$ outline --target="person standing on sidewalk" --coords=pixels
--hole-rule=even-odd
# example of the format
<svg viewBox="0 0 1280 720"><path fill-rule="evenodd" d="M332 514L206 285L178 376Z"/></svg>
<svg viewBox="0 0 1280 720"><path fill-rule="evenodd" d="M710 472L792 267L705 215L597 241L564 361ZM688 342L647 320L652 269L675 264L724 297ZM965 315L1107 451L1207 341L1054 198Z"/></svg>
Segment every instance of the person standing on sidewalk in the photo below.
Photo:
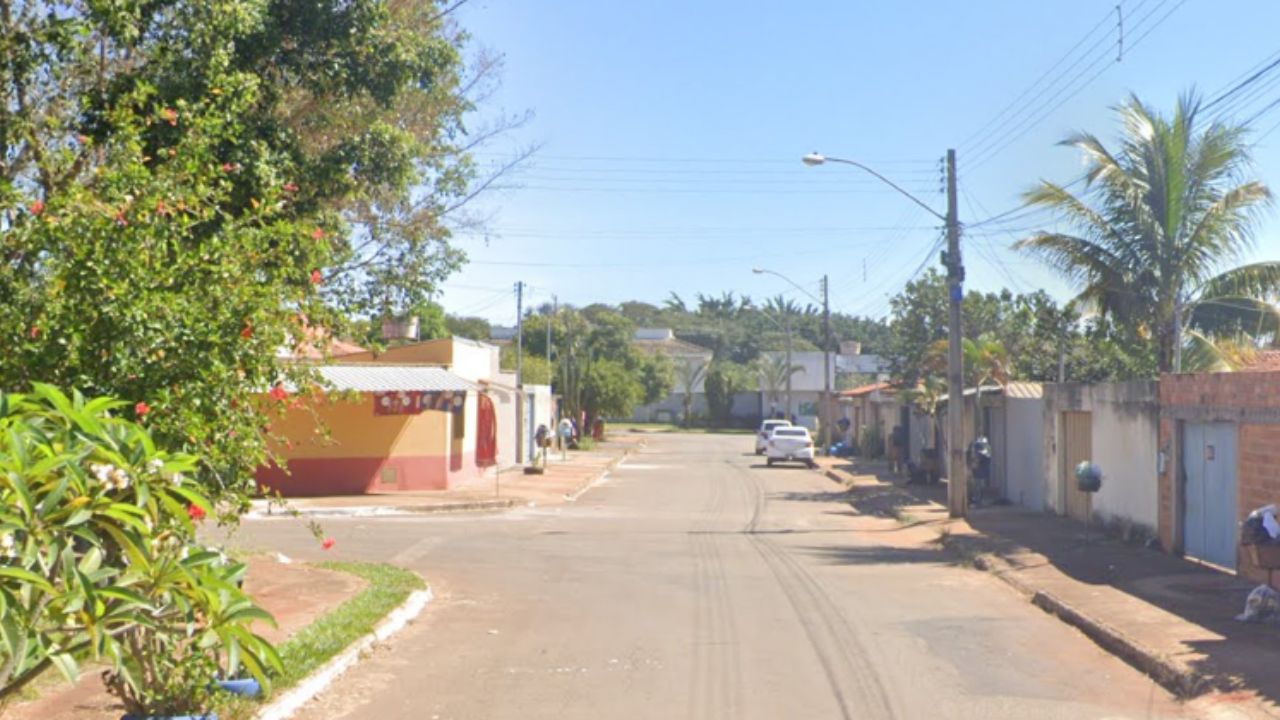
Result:
<svg viewBox="0 0 1280 720"><path fill-rule="evenodd" d="M892 475L897 475L901 474L905 466L906 442L906 430L900 425L895 425L892 430L890 436L889 459L890 471Z"/></svg>

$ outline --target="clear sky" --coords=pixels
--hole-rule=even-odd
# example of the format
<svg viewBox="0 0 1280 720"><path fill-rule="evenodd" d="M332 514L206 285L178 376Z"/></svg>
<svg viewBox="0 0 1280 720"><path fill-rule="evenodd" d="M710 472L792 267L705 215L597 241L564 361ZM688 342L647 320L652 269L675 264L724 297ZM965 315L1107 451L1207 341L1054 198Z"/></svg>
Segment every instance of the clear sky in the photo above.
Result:
<svg viewBox="0 0 1280 720"><path fill-rule="evenodd" d="M478 157L485 164L498 162L520 147L537 144L540 150L504 191L485 196L476 207L491 216L489 235L458 237L472 262L443 286L445 310L511 325L516 314L511 286L520 279L532 286L526 301L537 306L555 296L574 305L635 299L659 304L673 291L690 301L696 293L804 297L776 277L752 275L753 265L783 273L816 295L820 276L830 274L834 309L881 317L888 300L926 260L940 235L937 219L851 166L804 167L799 157L812 151L864 161L943 212L941 160L948 146L958 149L962 221L970 224L1018 205L1020 193L1041 177L1066 182L1080 175L1079 155L1054 143L1072 130L1086 129L1109 139L1117 132L1111 107L1131 93L1170 111L1179 92L1195 87L1210 97L1279 51L1280 3L1270 0L1123 0L1124 49L1120 61L1115 0L811 1L793 3L726 1L474 0L458 13L477 43L506 55L503 85L485 111L534 112L533 120ZM1045 289L1062 299L1071 289L1030 259L1007 249L1024 224L969 229L963 240L970 288ZM1279 131L1259 139L1255 175L1280 188ZM1280 73L1229 110L1246 118L1280 98ZM1280 216L1272 212L1262 226L1253 258L1280 258ZM1280 105L1257 119L1257 136L1280 124Z"/></svg>

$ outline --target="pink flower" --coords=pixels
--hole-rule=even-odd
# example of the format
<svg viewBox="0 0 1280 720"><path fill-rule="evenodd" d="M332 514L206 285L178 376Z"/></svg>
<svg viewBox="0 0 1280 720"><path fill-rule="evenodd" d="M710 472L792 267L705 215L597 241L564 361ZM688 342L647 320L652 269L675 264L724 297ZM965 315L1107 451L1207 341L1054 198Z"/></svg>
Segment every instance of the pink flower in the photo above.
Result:
<svg viewBox="0 0 1280 720"><path fill-rule="evenodd" d="M40 327L34 324L30 329L30 335L31 339L38 339L41 333Z"/></svg>
<svg viewBox="0 0 1280 720"><path fill-rule="evenodd" d="M283 191L290 193L294 193L298 191L299 187L294 183L290 182L283 185Z"/></svg>
<svg viewBox="0 0 1280 720"><path fill-rule="evenodd" d="M135 413L140 418L145 417L151 410L150 406L144 401L140 401L135 406Z"/></svg>
<svg viewBox="0 0 1280 720"><path fill-rule="evenodd" d="M288 393L284 388L282 384L278 383L273 386L269 392L269 396L274 399L280 401L285 401L288 397Z"/></svg>
<svg viewBox="0 0 1280 720"><path fill-rule="evenodd" d="M324 228L316 227L312 233L313 240L322 240L325 236L325 231L322 229Z"/></svg>
<svg viewBox="0 0 1280 720"><path fill-rule="evenodd" d="M314 285L318 285L322 284L323 280L323 275L319 269L316 269L311 272L310 278L310 282Z"/></svg>
<svg viewBox="0 0 1280 720"><path fill-rule="evenodd" d="M190 504L187 509L187 512L190 518L195 521L202 521L207 516L207 512L202 508L195 504Z"/></svg>
<svg viewBox="0 0 1280 720"><path fill-rule="evenodd" d="M333 548L336 542L332 537L326 537L322 543L322 548L327 551Z"/></svg>
<svg viewBox="0 0 1280 720"><path fill-rule="evenodd" d="M38 216L44 212L46 205L42 200L36 199L29 207L30 214Z"/></svg>
<svg viewBox="0 0 1280 720"><path fill-rule="evenodd" d="M168 121L171 126L176 126L178 121L178 112L172 108L165 108L162 112L163 116Z"/></svg>
<svg viewBox="0 0 1280 720"><path fill-rule="evenodd" d="M115 213L114 219L117 224L122 227L126 227L129 225L129 221L127 219L123 210L122 210Z"/></svg>

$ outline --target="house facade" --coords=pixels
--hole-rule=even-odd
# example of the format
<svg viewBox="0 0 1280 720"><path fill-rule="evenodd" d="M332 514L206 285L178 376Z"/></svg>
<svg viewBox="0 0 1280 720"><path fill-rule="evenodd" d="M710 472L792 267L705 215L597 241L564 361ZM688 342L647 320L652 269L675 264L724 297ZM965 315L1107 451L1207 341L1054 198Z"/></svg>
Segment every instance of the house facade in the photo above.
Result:
<svg viewBox="0 0 1280 720"><path fill-rule="evenodd" d="M477 481L493 468L522 464L534 456L533 435L539 424L554 427L554 402L548 386L530 386L516 390L514 376L499 372L498 347L459 337L396 346L380 352L366 351L347 354L315 369L327 391L314 397L289 401L270 430L277 441L272 451L285 463L258 469L259 485L288 496L348 494L443 489Z"/></svg>
<svg viewBox="0 0 1280 720"><path fill-rule="evenodd" d="M1161 376L1158 448L1158 524L1160 544L1168 551L1233 570L1253 580L1266 583L1268 575L1239 544L1239 524L1253 508L1280 502L1280 371L1226 373L1170 374Z"/></svg>

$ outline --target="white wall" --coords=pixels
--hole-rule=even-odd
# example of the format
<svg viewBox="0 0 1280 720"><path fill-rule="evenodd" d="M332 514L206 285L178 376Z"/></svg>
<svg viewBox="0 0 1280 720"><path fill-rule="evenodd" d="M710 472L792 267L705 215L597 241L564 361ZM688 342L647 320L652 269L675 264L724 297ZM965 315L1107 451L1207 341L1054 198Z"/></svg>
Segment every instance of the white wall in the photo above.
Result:
<svg viewBox="0 0 1280 720"><path fill-rule="evenodd" d="M1159 412L1157 383L1152 380L1131 382L1090 384L1072 383L1045 385L1044 432L1044 469L1046 480L1046 505L1060 514L1065 513L1065 483L1075 483L1074 474L1062 478L1059 456L1061 433L1061 413L1065 411L1086 411L1092 414L1091 425L1092 461L1101 467L1103 474L1102 488L1093 497L1091 506L1093 514L1105 520L1126 519L1154 530L1158 521L1157 457Z"/></svg>
<svg viewBox="0 0 1280 720"><path fill-rule="evenodd" d="M1037 398L1005 398L1004 456L1006 485L1005 498L1018 505L1035 510L1046 510L1045 474L1043 465L1044 443L1044 400Z"/></svg>
<svg viewBox="0 0 1280 720"><path fill-rule="evenodd" d="M455 374L463 378L474 382L483 379L496 379L499 349L495 346L468 340L454 338L452 342L452 363L449 369Z"/></svg>

